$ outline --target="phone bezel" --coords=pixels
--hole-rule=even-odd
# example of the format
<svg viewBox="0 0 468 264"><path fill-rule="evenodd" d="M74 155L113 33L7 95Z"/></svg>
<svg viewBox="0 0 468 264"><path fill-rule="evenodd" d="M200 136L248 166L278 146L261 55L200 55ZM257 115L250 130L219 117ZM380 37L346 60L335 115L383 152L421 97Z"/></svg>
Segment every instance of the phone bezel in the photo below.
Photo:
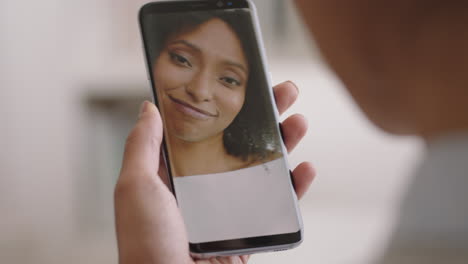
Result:
<svg viewBox="0 0 468 264"><path fill-rule="evenodd" d="M266 251L276 251L289 249L301 244L303 237L302 222L298 209L297 211L300 224L300 228L297 232L256 237L252 237L237 239L199 243L189 243L189 247L192 254L197 257L205 257L227 255L235 255L248 254ZM225 4L221 7L215 4L220 1L212 0L174 0L172 1L165 1L148 3L141 7L138 16L145 57L146 65L148 72L148 78L151 84L151 89L155 103L159 108L156 89L155 89L153 77L150 70L151 64L149 52L146 46L146 41L144 32L143 21L144 16L155 13L182 12L230 9L241 8L246 8L251 9L253 14L256 14L255 5L249 0L234 0L230 1L222 0L222 2L231 2L232 5ZM176 196L173 179L170 166L167 155L168 151L165 140L163 140L164 160L168 170L168 176L172 193ZM252 19L257 32L257 42L261 55L265 65L265 57L263 49L263 44L258 31L258 23L256 15L252 15ZM269 76L266 76L270 85ZM277 131L281 133L279 126Z"/></svg>

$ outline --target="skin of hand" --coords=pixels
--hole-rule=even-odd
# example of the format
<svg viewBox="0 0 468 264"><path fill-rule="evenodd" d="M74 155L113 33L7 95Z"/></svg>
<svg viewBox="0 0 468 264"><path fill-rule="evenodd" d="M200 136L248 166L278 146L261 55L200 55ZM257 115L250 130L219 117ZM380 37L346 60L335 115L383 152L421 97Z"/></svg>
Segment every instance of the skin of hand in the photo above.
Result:
<svg viewBox="0 0 468 264"><path fill-rule="evenodd" d="M158 111L154 104L146 101L142 105L138 121L127 139L121 172L115 190L114 198L115 202L115 213L119 260L119 264L136 263L199 263L217 263L222 264L247 263L249 256L220 257L203 260L195 260L190 257L187 236L184 223L174 197L165 183L164 175L159 156L162 137L162 122ZM292 151L305 134L307 130L307 122L303 116L296 114L286 119L282 124L283 138L288 152ZM302 197L310 185L316 174L314 169L310 163L304 161L293 170L293 177L298 198ZM274 92L278 109L281 114L293 104L298 95L298 88L291 82L285 82L275 87Z"/></svg>

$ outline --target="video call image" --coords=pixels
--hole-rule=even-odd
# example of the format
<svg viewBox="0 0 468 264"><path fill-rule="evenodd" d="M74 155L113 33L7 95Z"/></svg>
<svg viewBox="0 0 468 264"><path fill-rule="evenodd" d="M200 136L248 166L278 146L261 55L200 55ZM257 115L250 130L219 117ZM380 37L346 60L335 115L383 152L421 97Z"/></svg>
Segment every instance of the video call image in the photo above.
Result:
<svg viewBox="0 0 468 264"><path fill-rule="evenodd" d="M285 203L292 200L286 163L284 159L268 84L266 79L249 9L176 13L154 14L147 17L143 22L146 45L150 58L150 67L156 94L165 129L165 137L176 196L183 215L186 220L190 242L195 243L294 232L299 231L299 223L295 223L296 213L294 206ZM264 226L265 221L272 217L278 218L273 227ZM218 220L210 224L210 215Z"/></svg>

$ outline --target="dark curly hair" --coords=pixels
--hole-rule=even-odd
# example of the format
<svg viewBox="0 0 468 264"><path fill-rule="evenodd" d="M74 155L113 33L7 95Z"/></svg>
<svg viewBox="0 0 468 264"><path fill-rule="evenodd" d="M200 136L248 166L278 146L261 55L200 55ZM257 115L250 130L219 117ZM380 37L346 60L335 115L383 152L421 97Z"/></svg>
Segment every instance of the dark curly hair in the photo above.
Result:
<svg viewBox="0 0 468 264"><path fill-rule="evenodd" d="M259 49L256 45L256 39L252 21L248 10L233 10L226 11L215 10L198 12L187 12L180 15L168 14L153 14L147 17L143 23L144 36L150 59L151 69L156 60L164 49L167 41L172 36L190 31L207 21L217 18L229 25L241 41L244 52L248 60L250 72L247 84L245 102L240 112L229 126L225 129L223 139L224 145L228 153L245 161L250 161L254 162L266 159L273 154L281 153L281 147L274 116L268 84L266 80Z"/></svg>

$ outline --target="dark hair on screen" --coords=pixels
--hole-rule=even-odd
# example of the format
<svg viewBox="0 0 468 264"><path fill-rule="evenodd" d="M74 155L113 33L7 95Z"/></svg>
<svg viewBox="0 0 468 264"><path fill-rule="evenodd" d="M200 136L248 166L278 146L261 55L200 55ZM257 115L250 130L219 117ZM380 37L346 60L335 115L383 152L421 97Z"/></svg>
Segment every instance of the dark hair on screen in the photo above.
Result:
<svg viewBox="0 0 468 264"><path fill-rule="evenodd" d="M232 11L217 11L187 12L182 15L164 14L159 14L148 16L148 20L143 23L147 45L151 63L154 63L164 49L167 41L171 36L192 30L203 23L216 18L220 19L229 25L241 41L243 50L249 62L249 76L246 88L245 102L240 112L229 126L225 129L223 140L225 148L229 154L240 158L246 161L261 161L276 153L280 153L280 140L277 135L274 114L272 110L270 96L258 48L256 47L255 35L252 20L247 10L234 10Z"/></svg>

